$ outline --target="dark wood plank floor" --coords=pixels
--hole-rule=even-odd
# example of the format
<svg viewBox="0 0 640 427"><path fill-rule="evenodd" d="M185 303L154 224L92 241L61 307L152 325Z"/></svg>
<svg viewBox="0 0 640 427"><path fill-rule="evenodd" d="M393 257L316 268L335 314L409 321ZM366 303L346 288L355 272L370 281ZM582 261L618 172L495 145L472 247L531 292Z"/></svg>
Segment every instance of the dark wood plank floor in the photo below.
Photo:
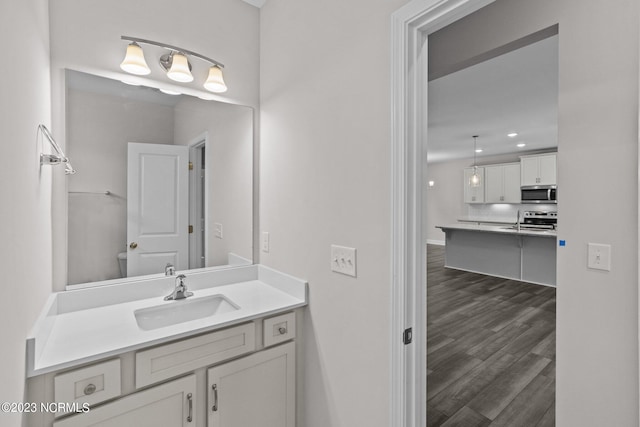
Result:
<svg viewBox="0 0 640 427"><path fill-rule="evenodd" d="M444 268L444 246L428 245L427 320L427 426L549 427L555 425L555 312L556 292L553 288Z"/></svg>

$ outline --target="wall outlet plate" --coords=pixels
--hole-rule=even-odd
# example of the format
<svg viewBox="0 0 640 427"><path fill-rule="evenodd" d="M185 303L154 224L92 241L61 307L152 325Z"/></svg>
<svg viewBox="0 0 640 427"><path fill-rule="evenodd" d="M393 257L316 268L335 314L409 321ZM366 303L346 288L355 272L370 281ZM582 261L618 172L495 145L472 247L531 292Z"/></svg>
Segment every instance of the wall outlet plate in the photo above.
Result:
<svg viewBox="0 0 640 427"><path fill-rule="evenodd" d="M337 245L331 245L331 270L335 272L351 276L356 278L356 249Z"/></svg>
<svg viewBox="0 0 640 427"><path fill-rule="evenodd" d="M215 237L222 239L223 237L223 228L222 224L218 223L214 223L215 232L214 230Z"/></svg>
<svg viewBox="0 0 640 427"><path fill-rule="evenodd" d="M270 244L269 240L270 240L269 236L269 232L262 232L261 237L261 250L266 253L270 252L269 251Z"/></svg>

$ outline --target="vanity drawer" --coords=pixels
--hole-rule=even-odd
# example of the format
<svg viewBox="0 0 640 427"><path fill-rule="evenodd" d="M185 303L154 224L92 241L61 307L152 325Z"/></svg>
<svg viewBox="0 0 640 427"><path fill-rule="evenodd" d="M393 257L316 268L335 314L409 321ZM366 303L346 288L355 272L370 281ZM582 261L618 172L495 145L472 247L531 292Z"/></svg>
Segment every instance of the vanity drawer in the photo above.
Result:
<svg viewBox="0 0 640 427"><path fill-rule="evenodd" d="M186 373L191 372L196 369L217 363L255 350L255 326L252 322L245 324L160 346L147 350L137 352L135 358L136 371L135 376L136 389Z"/></svg>
<svg viewBox="0 0 640 427"><path fill-rule="evenodd" d="M63 373L55 376L54 381L54 396L56 402L71 403L88 403L91 405L99 403L118 396L121 394L121 386L120 359L116 359ZM56 416L63 415L64 411L56 412Z"/></svg>
<svg viewBox="0 0 640 427"><path fill-rule="evenodd" d="M265 319L263 322L263 328L264 346L267 347L295 338L296 331L295 328L295 313L292 312Z"/></svg>

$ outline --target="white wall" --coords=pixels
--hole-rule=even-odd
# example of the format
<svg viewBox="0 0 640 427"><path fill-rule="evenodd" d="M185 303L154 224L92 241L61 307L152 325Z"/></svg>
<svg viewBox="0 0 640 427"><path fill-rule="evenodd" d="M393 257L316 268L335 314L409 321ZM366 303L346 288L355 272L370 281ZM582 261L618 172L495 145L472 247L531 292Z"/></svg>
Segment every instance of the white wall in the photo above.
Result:
<svg viewBox="0 0 640 427"><path fill-rule="evenodd" d="M248 259L252 259L253 241L252 225L253 217L253 184L253 111L249 107L209 102L196 99L183 99L175 106L175 143L184 145L206 132L208 137L205 162L208 178L207 202L208 208L206 228L208 241L206 259L207 265L227 265L229 251ZM216 237L214 232L216 223L223 225L223 239Z"/></svg>
<svg viewBox="0 0 640 427"><path fill-rule="evenodd" d="M18 67L4 67L0 81L0 113L1 145L4 159L0 172L0 265L3 276L3 296L0 300L0 340L2 347L0 354L0 401L24 402L25 354L26 337L51 289L51 221L50 217L51 167L39 168L40 145L36 144L37 126L41 123L49 126L51 118L49 67L49 38L46 0L0 1L0 34L4 44L4 54L9 58L20 58ZM1 412L0 425L8 427L21 425L21 415ZM56 173L63 173L60 166Z"/></svg>
<svg viewBox="0 0 640 427"><path fill-rule="evenodd" d="M112 195L70 193L68 200L68 283L73 284L112 279L121 277L116 254L126 251L127 203L127 151L129 142L164 144L172 144L174 135L174 110L171 106L148 103L112 96L69 89L67 93L67 145L66 154L73 160L72 164L78 173L67 178L69 192L91 192L110 191Z"/></svg>
<svg viewBox="0 0 640 427"><path fill-rule="evenodd" d="M388 426L390 395L390 210L390 17L392 12L404 4L403 0L372 2L365 0L286 1L270 0L261 10L261 231L270 232L270 253L261 252L261 262L308 280L310 288L310 304L305 313L303 336L304 351L300 361L304 365L303 409L298 423L307 427L350 426ZM357 279L330 272L330 244L338 244L357 248Z"/></svg>
<svg viewBox="0 0 640 427"><path fill-rule="evenodd" d="M499 0L488 7L448 28L439 35L444 41L440 47L430 44L431 55L443 58L444 64L453 64L559 22L559 93L558 184L562 191L559 202L559 239L566 240L566 246L558 248L557 335L557 426L638 426L638 119L639 5L636 0L619 0L606 2L571 0ZM612 244L612 268L611 273L586 269L587 242Z"/></svg>

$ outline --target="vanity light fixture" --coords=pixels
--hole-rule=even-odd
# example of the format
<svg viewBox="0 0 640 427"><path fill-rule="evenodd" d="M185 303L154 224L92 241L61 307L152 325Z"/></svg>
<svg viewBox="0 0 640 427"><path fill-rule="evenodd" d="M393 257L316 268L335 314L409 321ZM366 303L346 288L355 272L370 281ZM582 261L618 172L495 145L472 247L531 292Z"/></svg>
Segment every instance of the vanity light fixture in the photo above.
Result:
<svg viewBox="0 0 640 427"><path fill-rule="evenodd" d="M191 72L192 68L189 58L197 58L211 64L207 78L203 85L208 90L215 93L221 93L227 91L222 72L223 64L192 51L158 42L127 36L121 36L121 39L131 42L128 46L126 56L120 66L124 71L134 74L141 75L146 75L150 73L150 70L146 63L140 44L147 44L160 47L169 50L170 52L161 56L159 60L161 67L166 71L169 78L175 81L186 83L193 81L194 77Z"/></svg>
<svg viewBox="0 0 640 427"><path fill-rule="evenodd" d="M477 187L480 186L480 177L477 170L476 157L476 153L478 153L477 146L477 141L478 135L473 135L474 141L474 162L473 166L474 170L472 175L469 180L469 185L473 187Z"/></svg>

